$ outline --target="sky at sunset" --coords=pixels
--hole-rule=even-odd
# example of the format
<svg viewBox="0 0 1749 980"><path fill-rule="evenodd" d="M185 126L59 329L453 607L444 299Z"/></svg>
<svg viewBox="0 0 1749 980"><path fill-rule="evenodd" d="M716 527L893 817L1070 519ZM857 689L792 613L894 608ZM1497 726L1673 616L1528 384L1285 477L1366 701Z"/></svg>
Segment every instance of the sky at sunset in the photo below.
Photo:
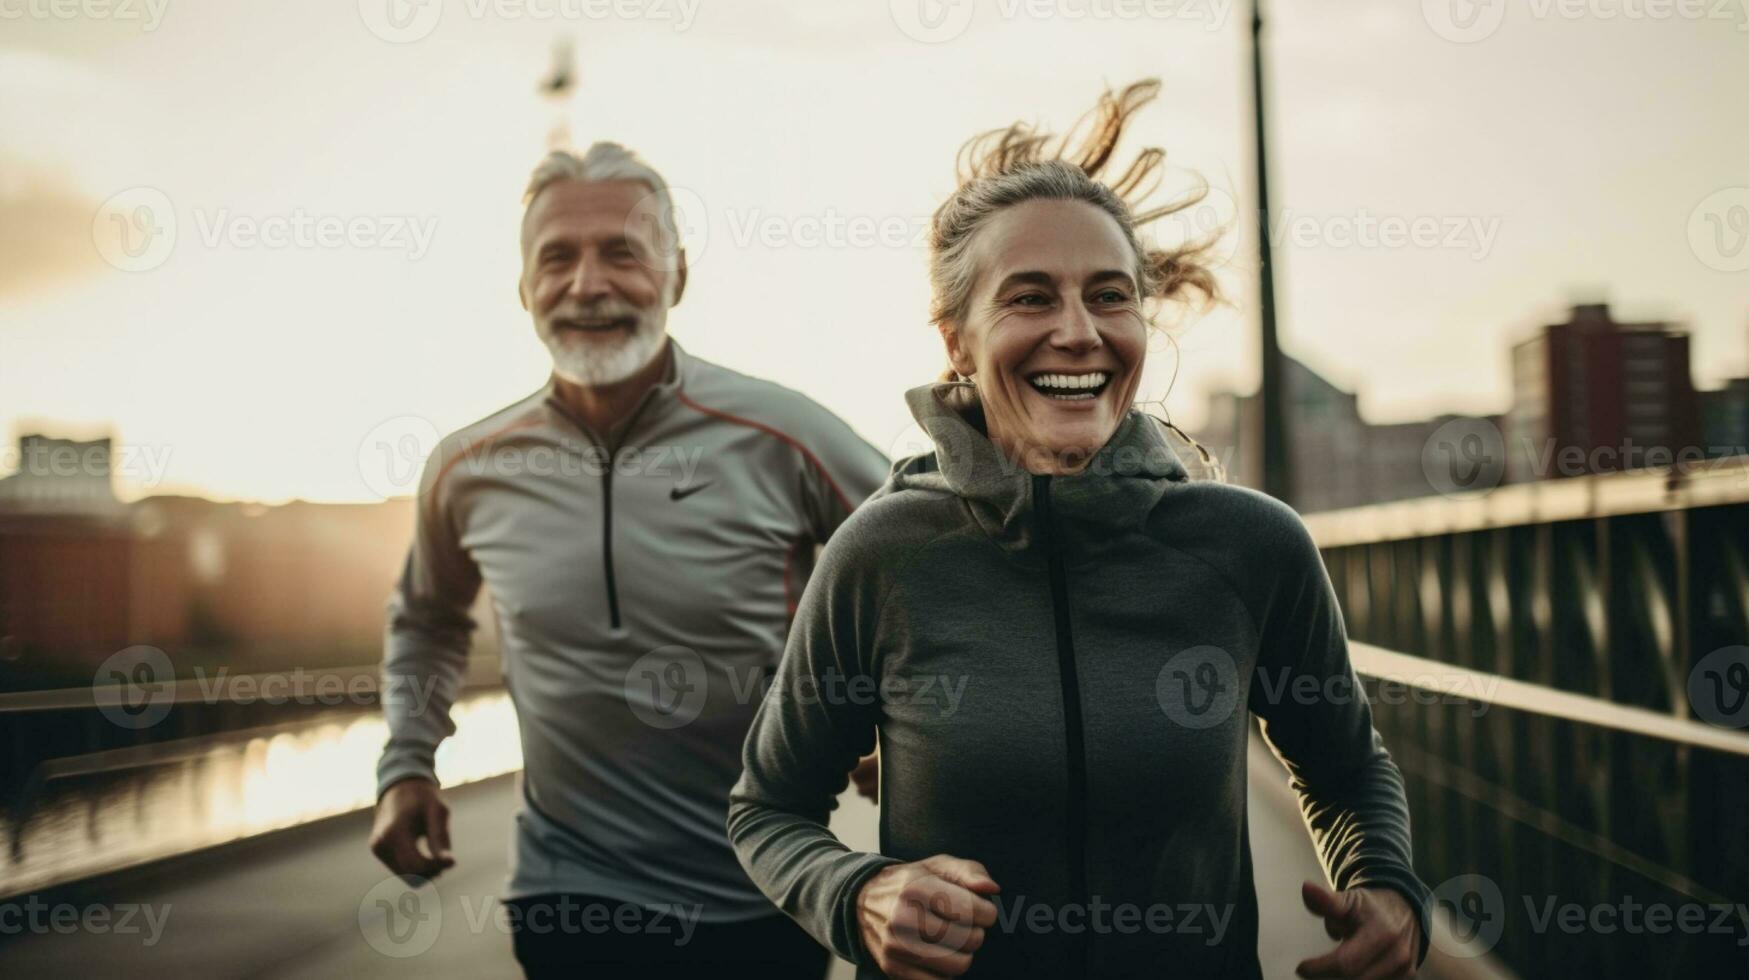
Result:
<svg viewBox="0 0 1749 980"><path fill-rule="evenodd" d="M968 135L1021 118L1067 126L1105 86L1157 74L1164 96L1140 115L1128 146L1164 146L1181 187L1197 172L1216 188L1208 204L1158 232L1182 237L1188 224L1253 209L1245 14L1225 4L1110 0L732 3L709 0L335 0L274 4L211 0L0 0L0 432L111 433L130 451L118 489L266 500L372 500L389 491L361 460L408 432L452 431L542 384L549 361L515 295L520 190L560 111L579 142L614 138L639 151L669 178L687 215L692 278L669 329L691 352L808 392L885 450L909 430L901 392L931 379L944 361L927 310L922 228L951 185L955 150ZM1704 387L1749 372L1749 125L1749 12L1709 3L1658 19L1637 3L1318 2L1273 4L1272 163L1283 347L1361 398L1371 421L1506 408L1508 344L1578 299L1608 298L1620 317L1674 320L1693 332L1695 380ZM1181 361L1167 404L1178 421L1194 426L1210 390L1254 387L1255 246L1250 229L1224 247L1230 306L1173 325ZM575 39L581 90L561 111L535 93L555 36ZM175 222L160 250L130 253L141 201ZM1144 397L1165 393L1175 355L1163 342L1151 356ZM1377 240L1391 226L1418 231L1408 241Z"/></svg>

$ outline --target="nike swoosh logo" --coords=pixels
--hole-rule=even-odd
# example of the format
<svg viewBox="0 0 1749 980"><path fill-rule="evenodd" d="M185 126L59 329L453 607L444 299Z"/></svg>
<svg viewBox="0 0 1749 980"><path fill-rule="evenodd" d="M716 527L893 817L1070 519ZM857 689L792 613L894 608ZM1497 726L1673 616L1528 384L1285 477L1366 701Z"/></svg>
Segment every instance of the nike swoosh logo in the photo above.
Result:
<svg viewBox="0 0 1749 980"><path fill-rule="evenodd" d="M707 482L697 484L684 488L677 486L671 488L670 495L670 499L674 501L679 501L709 486L713 481L705 481Z"/></svg>

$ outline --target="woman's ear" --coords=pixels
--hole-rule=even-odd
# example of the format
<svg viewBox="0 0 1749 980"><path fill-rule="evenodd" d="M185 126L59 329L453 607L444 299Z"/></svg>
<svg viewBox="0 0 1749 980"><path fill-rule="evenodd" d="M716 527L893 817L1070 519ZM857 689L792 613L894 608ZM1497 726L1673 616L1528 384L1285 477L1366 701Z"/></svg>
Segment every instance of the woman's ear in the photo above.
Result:
<svg viewBox="0 0 1749 980"><path fill-rule="evenodd" d="M950 322L943 321L936 324L942 337L951 368L960 375L969 378L975 374L976 368L975 362L962 344L959 329Z"/></svg>

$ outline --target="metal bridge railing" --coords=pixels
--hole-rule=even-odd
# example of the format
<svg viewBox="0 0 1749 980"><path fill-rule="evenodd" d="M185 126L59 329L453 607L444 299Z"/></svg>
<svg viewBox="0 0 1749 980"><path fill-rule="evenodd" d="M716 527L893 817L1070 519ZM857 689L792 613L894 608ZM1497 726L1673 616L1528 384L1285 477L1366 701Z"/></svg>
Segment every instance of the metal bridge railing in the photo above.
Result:
<svg viewBox="0 0 1749 980"><path fill-rule="evenodd" d="M1405 775L1415 826L1418 867L1455 919L1467 921L1503 961L1527 976L1664 977L1749 976L1749 493L1749 460L1735 458L1685 476L1633 472L1503 487L1490 493L1409 501L1307 516L1341 605L1357 670L1369 679L1376 722Z"/></svg>

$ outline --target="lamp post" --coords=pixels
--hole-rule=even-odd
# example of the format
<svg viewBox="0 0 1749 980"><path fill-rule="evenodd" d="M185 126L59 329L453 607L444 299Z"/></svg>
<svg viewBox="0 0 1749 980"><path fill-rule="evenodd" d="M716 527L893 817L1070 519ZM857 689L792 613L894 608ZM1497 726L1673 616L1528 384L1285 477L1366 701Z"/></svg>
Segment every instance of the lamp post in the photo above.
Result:
<svg viewBox="0 0 1749 980"><path fill-rule="evenodd" d="M554 42L549 70L537 84L537 92L553 106L553 119L547 141L548 149L564 149L569 147L571 140L568 110L570 101L577 88L578 74L574 46L568 37L561 36Z"/></svg>
<svg viewBox="0 0 1749 980"><path fill-rule="evenodd" d="M1294 502L1291 461L1286 440L1287 425L1282 356L1278 345L1269 216L1264 74L1262 0L1253 0L1251 39L1256 172L1258 253L1259 259L1259 310L1261 373L1258 409L1251 436L1261 448L1262 490L1290 505Z"/></svg>

